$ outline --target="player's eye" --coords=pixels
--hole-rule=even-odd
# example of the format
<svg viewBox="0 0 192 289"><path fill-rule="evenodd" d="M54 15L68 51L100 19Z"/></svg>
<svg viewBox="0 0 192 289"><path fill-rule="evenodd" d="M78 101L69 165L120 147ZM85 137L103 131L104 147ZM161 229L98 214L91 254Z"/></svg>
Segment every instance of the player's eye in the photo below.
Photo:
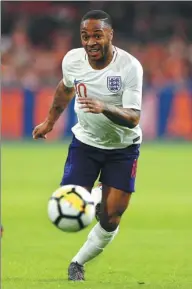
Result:
<svg viewBox="0 0 192 289"><path fill-rule="evenodd" d="M101 35L95 35L96 40L97 39L100 39L101 37Z"/></svg>
<svg viewBox="0 0 192 289"><path fill-rule="evenodd" d="M87 35L83 35L82 38L85 42L86 41L88 40L88 36Z"/></svg>

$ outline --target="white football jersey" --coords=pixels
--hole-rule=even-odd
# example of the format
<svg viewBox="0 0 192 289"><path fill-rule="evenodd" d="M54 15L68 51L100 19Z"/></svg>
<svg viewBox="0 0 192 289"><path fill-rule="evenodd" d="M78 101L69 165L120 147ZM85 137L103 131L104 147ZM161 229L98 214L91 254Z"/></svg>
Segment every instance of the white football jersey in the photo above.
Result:
<svg viewBox="0 0 192 289"><path fill-rule="evenodd" d="M66 54L62 62L63 80L65 86L70 87L75 87L76 94L75 105L75 111L77 115L78 123L71 129L77 139L86 144L103 149L111 149L124 148L132 144L139 144L142 140L142 133L139 125L132 129L116 124L101 113L101 114L86 113L80 108L76 100L79 97L88 97L97 99L118 107L131 108L141 110L142 90L143 70L139 61L131 55L123 50L113 47L114 49L113 59L109 65L103 69L99 70L95 70L90 66L87 55L84 48L73 49Z"/></svg>

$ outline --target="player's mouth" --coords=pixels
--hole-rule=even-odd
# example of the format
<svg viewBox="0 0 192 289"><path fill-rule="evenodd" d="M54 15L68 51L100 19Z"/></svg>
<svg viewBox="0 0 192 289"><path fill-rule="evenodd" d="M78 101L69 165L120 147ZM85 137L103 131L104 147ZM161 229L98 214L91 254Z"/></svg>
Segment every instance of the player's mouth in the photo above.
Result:
<svg viewBox="0 0 192 289"><path fill-rule="evenodd" d="M100 48L89 48L87 51L89 56L94 57L94 58L98 57L101 51Z"/></svg>

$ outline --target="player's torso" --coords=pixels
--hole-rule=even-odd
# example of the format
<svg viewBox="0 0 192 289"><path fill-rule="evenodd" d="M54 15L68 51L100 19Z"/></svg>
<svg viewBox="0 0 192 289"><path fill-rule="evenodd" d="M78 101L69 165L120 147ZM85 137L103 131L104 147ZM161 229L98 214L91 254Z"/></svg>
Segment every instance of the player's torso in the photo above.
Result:
<svg viewBox="0 0 192 289"><path fill-rule="evenodd" d="M114 56L111 64L107 67L101 70L95 70L91 68L87 62L86 58L84 62L80 62L78 69L75 70L73 74L74 80L74 84L77 97L85 97L96 98L105 102L120 106L122 105L122 101L123 85L124 78L121 69L115 61L115 56Z"/></svg>
<svg viewBox="0 0 192 289"><path fill-rule="evenodd" d="M73 80L76 93L76 97L85 97L96 98L110 104L117 106L122 107L122 96L124 89L124 83L126 75L125 75L123 63L118 54L117 50L115 50L113 58L110 64L102 70L96 70L92 69L88 62L87 56L83 50L80 50L81 56L79 61L74 61L73 70L71 74L72 80ZM79 140L84 141L91 145L91 142L97 146L102 148L111 146L112 148L119 147L126 147L127 137L129 133L127 128L117 125L102 114L85 113L82 109L79 108L79 104L75 100L75 109L78 119L78 125L73 130L76 136ZM135 134L130 132L130 136Z"/></svg>

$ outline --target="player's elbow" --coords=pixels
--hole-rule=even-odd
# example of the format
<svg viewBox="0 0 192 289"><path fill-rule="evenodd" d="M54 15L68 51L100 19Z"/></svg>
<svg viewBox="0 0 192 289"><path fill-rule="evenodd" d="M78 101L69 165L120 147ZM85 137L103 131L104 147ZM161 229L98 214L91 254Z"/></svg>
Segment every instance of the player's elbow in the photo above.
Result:
<svg viewBox="0 0 192 289"><path fill-rule="evenodd" d="M139 120L137 119L132 119L128 121L127 127L131 129L133 129L139 124Z"/></svg>
<svg viewBox="0 0 192 289"><path fill-rule="evenodd" d="M124 119L117 121L119 122L114 122L122 126L126 127L130 129L134 129L139 123L139 118L137 117L130 116L126 117Z"/></svg>
<svg viewBox="0 0 192 289"><path fill-rule="evenodd" d="M138 113L139 112L134 112L131 116L130 118L129 116L128 122L128 126L127 124L128 128L133 129L139 124L140 116L140 112Z"/></svg>

